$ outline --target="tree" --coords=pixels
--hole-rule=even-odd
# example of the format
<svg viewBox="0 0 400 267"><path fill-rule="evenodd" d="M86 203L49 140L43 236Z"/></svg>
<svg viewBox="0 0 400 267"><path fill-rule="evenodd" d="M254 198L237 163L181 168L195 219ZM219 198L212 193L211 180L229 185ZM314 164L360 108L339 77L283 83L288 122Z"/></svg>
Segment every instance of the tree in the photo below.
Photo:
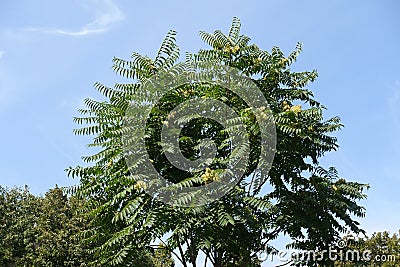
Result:
<svg viewBox="0 0 400 267"><path fill-rule="evenodd" d="M373 233L371 237L357 238L351 238L343 252L344 255L348 250L357 251L361 255L359 259L349 259L339 260L335 262L335 266L360 266L371 267L369 266L393 267L400 266L399 260L400 258L400 241L399 234L394 233L392 236L388 231L379 232ZM368 252L365 254L366 258L362 257L364 252Z"/></svg>
<svg viewBox="0 0 400 267"><path fill-rule="evenodd" d="M85 262L89 262L91 257L89 253L89 248L84 243L79 241L78 234L88 228L88 223L84 216L80 215L79 211L82 201L74 197L69 198L64 194L63 189L57 187L48 191L42 201L40 209L40 215L35 226L35 252L36 256L34 262L36 266L88 266Z"/></svg>
<svg viewBox="0 0 400 267"><path fill-rule="evenodd" d="M176 31L169 31L154 60L133 52L131 61L115 58L113 68L116 73L131 80L129 84L117 84L112 88L96 82L94 87L108 99L103 102L85 99L86 109L79 111L84 115L74 120L84 126L74 132L81 135L95 135L91 146L98 147L100 152L82 159L92 164L86 167L76 167L67 169L69 176L81 178L78 187L71 188L71 192L86 198L86 211L91 217L93 227L90 231L92 240L98 244L96 257L98 263L119 266L136 266L133 262L137 255L145 255L151 251L155 242L163 242L164 248L178 258L184 266L195 265L200 252L216 267L227 266L260 266L256 253L270 247L269 242L283 232L294 240L290 247L307 250L325 249L343 232L349 229L356 233L362 232L354 218L364 216L364 209L356 201L366 197L363 192L369 185L354 182L350 182L339 176L335 168L324 169L317 160L326 153L338 149L337 140L330 134L343 127L338 116L325 120L323 114L324 106L314 99L313 93L305 87L317 78L316 71L293 72L290 68L302 50L301 44L297 44L296 49L286 57L278 47L273 47L270 53L249 42L250 38L240 34L240 20L234 17L229 34L217 30L213 34L201 32L200 36L212 48L187 55L185 62L178 62L179 50L175 40ZM216 158L206 167L197 171L184 171L171 165L166 155L169 151L161 142L160 132L176 106L186 103L191 99L216 99L230 107L240 117L227 122L230 129L237 129L241 123L247 132L242 136L249 139L250 146L233 147L228 131L218 123L208 118L193 116L183 119L186 124L179 136L179 147L185 157L191 161L202 157L201 147L205 138L212 139L216 145ZM252 80L267 101L264 107L255 108L248 105L231 87L197 82L184 84L166 93L156 104L152 98L148 98L153 92L143 91L151 79L168 75L179 78L181 73L190 72L193 65L201 67L214 64L234 68ZM197 187L219 181L231 154L240 158L248 157L240 180L227 194L213 202L198 206L193 206L202 196L190 194L180 195L175 200L178 206L171 206L146 193L147 187L152 185L148 176L141 168L147 156L154 167L166 180L175 184L171 189ZM128 113L132 103L136 106L154 104L145 126L146 149L132 152L136 159L127 164L124 146L126 132L132 129L134 136L139 129L125 127ZM257 169L262 148L260 119L270 120L272 118L276 127L276 152L271 168ZM323 264L334 265L328 258ZM136 112L136 116L142 119L143 114Z"/></svg>
<svg viewBox="0 0 400 267"><path fill-rule="evenodd" d="M30 194L28 187L23 188L15 188L9 189L0 187L0 265L5 267L22 266L33 266L35 237L34 232L34 227L37 221L40 204L40 199Z"/></svg>
<svg viewBox="0 0 400 267"><path fill-rule="evenodd" d="M400 266L399 260L400 258L400 230L397 235L395 232L391 237L389 231L384 231L382 232L378 232L373 234L369 239L365 240L362 244L363 249L367 249L371 251L371 260L370 262L371 266L393 267Z"/></svg>
<svg viewBox="0 0 400 267"><path fill-rule="evenodd" d="M79 210L83 204L82 200L75 197L67 198L62 189L57 187L48 191L44 197L35 196L29 192L28 186L23 189L17 188L7 189L0 186L0 265L5 267L22 266L58 266L62 267L71 266L90 266L86 263L92 261L90 251L91 247L84 243L78 238L78 234L82 231L88 228L88 222L85 217L79 214Z"/></svg>

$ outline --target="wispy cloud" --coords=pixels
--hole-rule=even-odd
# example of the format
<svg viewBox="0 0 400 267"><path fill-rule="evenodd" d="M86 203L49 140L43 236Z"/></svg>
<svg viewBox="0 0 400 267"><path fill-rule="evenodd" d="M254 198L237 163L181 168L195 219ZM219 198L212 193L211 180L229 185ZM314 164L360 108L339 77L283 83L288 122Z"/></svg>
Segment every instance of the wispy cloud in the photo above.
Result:
<svg viewBox="0 0 400 267"><path fill-rule="evenodd" d="M35 28L26 28L25 30L34 32L38 32L50 34L66 35L71 36L83 36L91 34L104 32L108 29L94 29L86 28L86 26L83 26L81 30L77 31L72 31L60 29L55 29Z"/></svg>
<svg viewBox="0 0 400 267"><path fill-rule="evenodd" d="M96 33L100 33L105 32L109 29L111 25L124 19L124 14L115 3L111 0L93 0L92 3L93 9L96 14L96 16L94 20L84 25L78 30L71 30L59 28L36 28L32 27L30 28L26 28L26 30L51 34L55 34L73 36L83 36Z"/></svg>
<svg viewBox="0 0 400 267"><path fill-rule="evenodd" d="M2 50L0 50L0 59L1 59L5 52Z"/></svg>

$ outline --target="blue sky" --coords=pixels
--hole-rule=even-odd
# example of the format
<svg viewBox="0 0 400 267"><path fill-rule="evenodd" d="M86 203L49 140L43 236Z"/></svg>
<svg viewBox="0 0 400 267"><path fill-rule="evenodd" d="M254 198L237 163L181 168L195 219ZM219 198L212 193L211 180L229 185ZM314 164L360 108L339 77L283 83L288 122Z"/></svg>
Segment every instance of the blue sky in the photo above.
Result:
<svg viewBox="0 0 400 267"><path fill-rule="evenodd" d="M338 152L328 154L322 161L325 166L336 166L342 176L348 179L370 183L372 187L364 204L367 209L367 217L361 220L363 226L369 233L382 230L395 231L400 228L399 198L400 178L398 171L400 155L400 56L399 50L400 44L400 2L395 0L369 1L245 1L161 1L157 2L96 0L90 1L3 0L0 4L0 141L1 148L0 165L0 184L10 186L28 184L34 193L41 194L56 184L64 186L77 182L66 177L64 168L81 164L80 157L89 153L85 146L91 139L74 136L72 132L76 125L71 120L86 97L101 98L92 86L94 82L99 81L111 86L119 79L110 68L113 56L128 58L133 50L153 57L165 35L170 28L178 31L178 43L183 51L196 51L204 46L198 35L198 31L228 30L233 16L239 16L242 22L242 31L262 48L268 50L275 44L288 54L299 40L304 43L304 50L294 68L298 70L318 69L319 77L311 87L317 98L328 107L327 116L339 115L346 127L338 135L340 147Z"/></svg>

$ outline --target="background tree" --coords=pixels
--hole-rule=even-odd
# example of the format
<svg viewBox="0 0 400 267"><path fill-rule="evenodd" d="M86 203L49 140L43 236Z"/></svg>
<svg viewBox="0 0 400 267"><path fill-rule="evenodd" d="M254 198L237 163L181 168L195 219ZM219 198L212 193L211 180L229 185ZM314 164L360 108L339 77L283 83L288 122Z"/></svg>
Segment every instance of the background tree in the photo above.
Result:
<svg viewBox="0 0 400 267"><path fill-rule="evenodd" d="M97 244L96 257L98 263L119 266L135 266L133 262L137 255L146 255L154 246L154 242L162 242L166 250L174 254L184 266L195 266L199 253L205 253L205 261L211 262L215 267L228 266L260 266L255 254L270 244L279 234L284 233L295 241L288 246L299 249L310 250L325 249L342 233L349 229L356 233L362 232L354 218L364 216L364 209L356 202L365 197L363 191L368 185L348 181L340 177L334 168L324 169L317 160L326 153L337 149L337 139L330 134L342 127L338 117L324 119L323 114L325 107L315 100L311 91L305 87L317 77L316 71L293 72L291 68L302 49L301 43L287 56L276 46L269 53L250 43L250 38L240 34L240 21L235 17L228 35L218 30L211 34L203 32L199 34L211 48L186 57L186 62L178 63L179 49L175 41L176 32L170 31L164 40L154 60L133 52L131 61L115 58L113 67L117 74L132 80L127 84L116 84L113 89L97 82L94 87L107 97L107 101L101 102L90 99L84 100L88 109L80 110L84 117L75 118L76 123L85 125L74 132L83 135L95 135L91 146L99 147L99 153L82 158L92 165L68 169L69 176L80 178L80 185L70 191L86 198L85 206L93 227L88 233L89 238ZM243 152L232 150L229 145L229 138L219 124L202 118L189 121L180 135L180 149L189 160L199 158L198 146L205 137L213 139L218 146L217 157L207 170L193 173L179 170L169 163L161 146L159 133L163 122L174 107L190 99L212 98L224 102L236 112L245 126L251 144L244 177L228 194L218 200L203 206L186 208L170 206L158 201L145 193L144 173L130 173L124 157L122 139L124 118L131 99L139 103L146 92L141 91L143 84L155 75L165 72L178 73L192 64L214 62L236 68L243 74L252 79L267 100L276 125L277 139L276 153L272 167L268 173L256 170L260 149L260 130L255 114L269 115L265 109L255 110L245 104L241 98L227 88L215 85L186 84L166 94L153 109L146 123L146 148L154 167L167 179L183 187L205 184L217 179L225 161L226 155ZM190 195L177 200L182 204L188 204L194 200ZM334 265L328 258L321 264ZM140 165L140 157L135 164Z"/></svg>
<svg viewBox="0 0 400 267"><path fill-rule="evenodd" d="M87 266L90 258L89 249L77 239L77 235L82 231L88 227L88 223L85 221L85 217L79 214L79 209L82 204L76 197L69 198L64 194L62 188L56 188L49 190L41 201L40 211L40 215L35 226L35 251L36 257L34 261L36 266Z"/></svg>
<svg viewBox="0 0 400 267"><path fill-rule="evenodd" d="M29 192L28 187L23 188L14 188L10 189L0 187L0 265L5 267L22 266L33 266L35 246L35 239L34 228L37 222L40 206L40 199L34 196Z"/></svg>
<svg viewBox="0 0 400 267"><path fill-rule="evenodd" d="M400 241L399 234L395 232L392 236L389 231L379 232L373 233L371 237L357 238L352 237L347 243L348 245L343 251L344 255L348 250L358 251L362 257L362 252L368 251L369 259L362 259L364 258L356 259L350 259L339 260L335 262L335 266L360 266L371 267L375 266L386 267L395 267L400 266Z"/></svg>
<svg viewBox="0 0 400 267"><path fill-rule="evenodd" d="M88 228L88 220L78 212L84 202L75 197L67 198L62 189L57 187L48 191L44 197L35 196L29 192L28 187L7 189L0 186L0 265L5 267L36 266L75 266L89 266L89 262L93 260L89 252L91 248L78 239L78 233Z"/></svg>
<svg viewBox="0 0 400 267"><path fill-rule="evenodd" d="M371 256L372 260L371 262L371 266L396 267L400 266L400 231L391 235L387 230L382 232L378 232L373 234L371 238L367 239L363 245L363 248L372 251ZM390 257L394 255L394 258Z"/></svg>

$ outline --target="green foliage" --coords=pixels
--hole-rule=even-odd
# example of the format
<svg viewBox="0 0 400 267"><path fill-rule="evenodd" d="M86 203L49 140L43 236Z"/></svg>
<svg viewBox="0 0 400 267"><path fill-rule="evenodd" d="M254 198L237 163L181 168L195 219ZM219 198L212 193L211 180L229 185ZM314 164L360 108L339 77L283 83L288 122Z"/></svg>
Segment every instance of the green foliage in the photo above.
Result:
<svg viewBox="0 0 400 267"><path fill-rule="evenodd" d="M10 190L0 187L0 199L1 203L0 222L0 265L5 267L22 266L55 266L59 267L68 266L89 266L88 262L92 260L87 247L77 239L77 234L88 227L88 221L82 216L77 213L83 202L74 197L68 199L61 189L57 187L51 190L43 197L37 197L31 194L26 186L25 189L14 188Z"/></svg>
<svg viewBox="0 0 400 267"><path fill-rule="evenodd" d="M350 250L355 251L359 251L360 255L361 255L359 259L351 259L339 261L341 260L335 261L335 266L342 267L355 266L374 267L372 266L387 267L396 267L400 266L400 231L392 235L387 231L373 233L371 237L361 238L348 238L347 244L348 245L343 252L343 254ZM363 259L362 254L367 251L370 259Z"/></svg>
<svg viewBox="0 0 400 267"><path fill-rule="evenodd" d="M74 133L81 135L94 135L92 146L99 148L99 152L83 158L90 166L70 168L66 171L72 177L79 177L80 183L77 187L71 188L70 192L87 199L84 209L91 219L92 227L84 233L88 241L98 245L94 251L96 264L111 266L138 266L131 260L140 255L149 255L153 243L163 240L166 250L175 254L184 266L194 265L200 252L205 254L205 260L216 266L259 266L255 253L262 250L282 232L294 240L290 247L301 249L324 249L340 234L349 229L356 233L362 232L353 216L364 217L364 208L357 204L358 200L365 198L364 191L368 185L348 181L340 177L334 168L324 169L318 161L325 153L338 149L337 140L331 134L343 127L338 117L323 119L324 106L314 99L313 93L305 87L317 78L316 71L293 72L291 68L301 51L302 45L298 44L293 52L286 56L277 46L266 52L250 42L250 38L240 34L240 21L235 17L228 35L218 31L211 33L200 32L200 36L212 48L186 55L186 64L178 62L179 50L175 42L176 32L170 31L161 46L155 60L133 52L131 61L115 58L113 68L116 73L132 80L131 84L117 84L112 88L96 82L95 86L108 100L102 103L91 99L84 100L87 108L80 111L83 116L74 120L83 126ZM212 203L199 207L183 208L168 206L144 193L144 173L131 174L126 164L122 149L123 119L130 100L137 99L146 94L140 88L149 78L163 71L178 73L194 62L215 62L233 67L252 79L266 98L274 116L277 133L277 144L275 157L271 170L267 173L256 170L260 149L260 131L253 113L264 110L252 110L235 94L228 89L213 85L196 84L183 86L165 95L147 120L146 137L147 152L155 168L167 179L184 187L210 182L210 178L224 168L224 160L231 152L228 138L221 127L205 119L197 119L189 122L180 137L180 147L186 157L192 160L200 156L196 147L204 137L212 138L218 145L217 157L207 172L194 173L184 172L170 165L159 142L162 122L173 108L188 99L213 98L223 102L235 110L246 127L248 137L251 142L249 160L242 180L224 197ZM191 203L193 196L188 195L181 199L181 203ZM143 162L139 159L134 163L138 166Z"/></svg>
<svg viewBox="0 0 400 267"><path fill-rule="evenodd" d="M77 235L86 228L88 227L88 223L86 219L78 213L82 202L75 197L69 198L64 194L62 189L56 187L46 193L41 202L40 216L38 218L36 226L34 227L35 231L36 244L35 253L37 255L35 259L35 265L40 266L89 266L87 263L90 258L89 249L79 242Z"/></svg>
<svg viewBox="0 0 400 267"><path fill-rule="evenodd" d="M27 187L23 189L15 188L8 190L0 186L0 266L33 266L35 245L35 234L33 226L37 223L37 215L40 210L40 206L38 198L30 194Z"/></svg>

